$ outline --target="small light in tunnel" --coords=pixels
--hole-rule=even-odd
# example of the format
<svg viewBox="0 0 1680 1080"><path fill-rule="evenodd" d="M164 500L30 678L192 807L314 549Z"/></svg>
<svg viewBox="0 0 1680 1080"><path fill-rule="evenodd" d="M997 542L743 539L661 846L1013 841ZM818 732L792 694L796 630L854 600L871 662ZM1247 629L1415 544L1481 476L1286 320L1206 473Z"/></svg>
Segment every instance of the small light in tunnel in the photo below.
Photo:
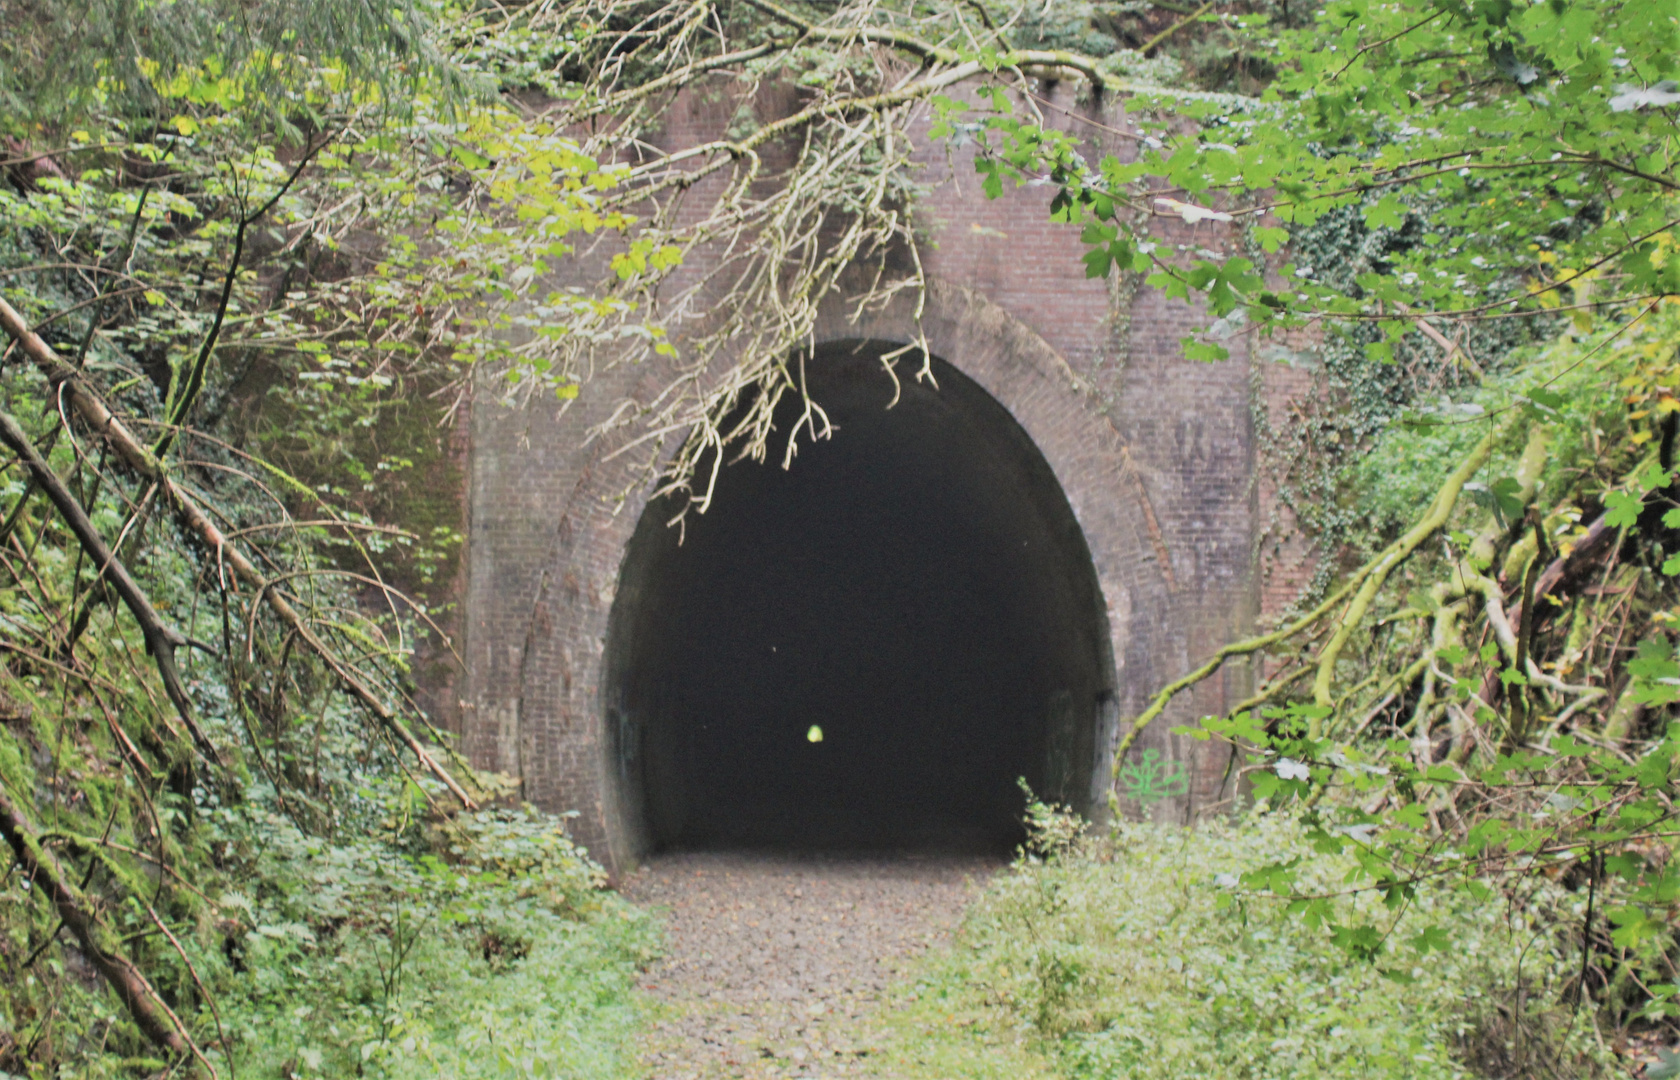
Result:
<svg viewBox="0 0 1680 1080"><path fill-rule="evenodd" d="M821 727L813 724L809 729L806 736L809 742L814 743L819 743L823 741L823 733Z"/></svg>

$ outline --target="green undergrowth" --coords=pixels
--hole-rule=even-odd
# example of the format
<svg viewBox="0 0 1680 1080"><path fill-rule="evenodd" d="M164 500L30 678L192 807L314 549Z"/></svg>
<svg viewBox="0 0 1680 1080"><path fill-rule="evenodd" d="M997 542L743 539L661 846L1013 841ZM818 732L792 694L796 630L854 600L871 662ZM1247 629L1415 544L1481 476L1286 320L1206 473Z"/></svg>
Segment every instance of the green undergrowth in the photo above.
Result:
<svg viewBox="0 0 1680 1080"><path fill-rule="evenodd" d="M306 833L260 798L206 814L200 828L214 865L183 866L197 910L176 912L178 951L160 942L150 965L188 1023L217 1035L208 1055L220 1075L277 1080L447 1077L606 1080L637 1075L633 1042L647 1020L633 984L658 947L656 924L605 887L604 873L566 837L563 818L530 810L493 809L428 820L419 790L406 781L369 780L354 807L372 820L342 822L336 838ZM0 1016L0 1034L11 1051L0 1076L82 1078L159 1075L169 1064L133 1051L120 1004L83 970L80 955L69 949L44 953L6 994L9 1016ZM13 947L28 942L28 891L13 888L0 902L0 923ZM113 911L106 917L146 941L144 913Z"/></svg>
<svg viewBox="0 0 1680 1080"><path fill-rule="evenodd" d="M467 814L432 829L425 845L409 850L372 840L337 847L306 837L275 816L257 824L266 846L258 858L262 895L224 897L245 910L250 928L240 942L225 1015L244 1075L270 1077L543 1077L603 1080L634 1075L631 1041L643 1019L632 994L636 972L652 958L656 942L651 921L604 888L601 870L567 839L557 818L529 811Z"/></svg>
<svg viewBox="0 0 1680 1080"><path fill-rule="evenodd" d="M1552 340L1515 351L1507 360L1510 370L1401 414L1399 422L1389 425L1345 476L1344 508L1358 508L1357 520L1350 518L1346 538L1360 554L1374 553L1416 521L1437 493L1441 479L1468 456L1489 425L1519 408L1548 431L1548 453L1538 484L1541 506L1550 507L1563 498L1588 499L1655 458L1657 445L1640 405L1653 388L1674 381L1674 347L1680 340L1680 316L1668 305L1634 329L1581 331L1574 328ZM1486 464L1466 486L1467 503L1484 511L1495 507L1498 478L1515 473L1531 424L1511 424ZM1568 523L1580 523L1578 508Z"/></svg>
<svg viewBox="0 0 1680 1080"><path fill-rule="evenodd" d="M1331 931L1271 906L1238 900L1236 878L1261 865L1296 857L1323 893L1336 893L1348 868L1338 858L1313 854L1301 824L1291 815L1259 813L1187 829L1134 823L1027 856L998 876L968 914L952 948L928 962L917 983L900 990L879 1075L901 1077L1233 1078L1434 1078L1491 1076L1607 1077L1609 1057L1591 1026L1591 1010L1560 1007L1558 990L1578 961L1555 926L1585 899L1546 885L1520 903L1465 904L1420 890L1410 909L1389 916L1390 938L1370 959L1356 959L1331 939ZM1453 941L1444 951L1410 939L1421 923L1449 926ZM1380 897L1338 898L1333 906L1382 909Z"/></svg>

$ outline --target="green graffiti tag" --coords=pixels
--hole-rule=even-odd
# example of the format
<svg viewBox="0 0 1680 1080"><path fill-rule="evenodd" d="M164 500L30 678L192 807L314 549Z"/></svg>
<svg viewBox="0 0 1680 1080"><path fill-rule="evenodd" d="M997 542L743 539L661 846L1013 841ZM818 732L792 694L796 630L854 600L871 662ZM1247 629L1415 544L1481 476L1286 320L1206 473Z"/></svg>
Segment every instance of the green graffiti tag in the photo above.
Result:
<svg viewBox="0 0 1680 1080"><path fill-rule="evenodd" d="M1136 760L1122 764L1118 775L1119 792L1122 796L1134 799L1144 806L1151 806L1167 799L1183 796L1189 792L1189 780L1185 763L1181 761L1163 761L1158 750L1152 748L1143 750Z"/></svg>

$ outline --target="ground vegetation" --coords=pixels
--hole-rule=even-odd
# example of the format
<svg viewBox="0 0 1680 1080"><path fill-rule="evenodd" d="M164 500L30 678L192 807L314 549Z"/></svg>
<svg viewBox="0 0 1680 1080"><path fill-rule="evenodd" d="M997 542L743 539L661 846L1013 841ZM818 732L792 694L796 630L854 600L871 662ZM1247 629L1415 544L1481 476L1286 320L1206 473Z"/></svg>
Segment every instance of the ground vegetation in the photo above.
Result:
<svg viewBox="0 0 1680 1080"><path fill-rule="evenodd" d="M1348 954L1330 936L1274 906L1245 899L1241 878L1280 856L1298 860L1316 887L1335 892L1354 861L1314 851L1313 826L1294 811L1237 814L1187 829L1137 822L1082 836L1080 823L1037 803L1033 837L1013 867L999 875L970 910L954 944L901 989L881 1076L1165 1077L1214 1075L1238 1078L1347 1077L1607 1077L1626 1074L1587 1014L1572 1009L1565 997L1575 960L1552 927L1579 907L1570 890L1553 881L1533 881L1519 904L1491 904L1445 890L1426 893L1398 925L1401 935L1439 924L1452 926L1454 949L1407 966L1374 963ZM1333 902L1341 919L1372 917L1383 907L1377 895L1343 894Z"/></svg>

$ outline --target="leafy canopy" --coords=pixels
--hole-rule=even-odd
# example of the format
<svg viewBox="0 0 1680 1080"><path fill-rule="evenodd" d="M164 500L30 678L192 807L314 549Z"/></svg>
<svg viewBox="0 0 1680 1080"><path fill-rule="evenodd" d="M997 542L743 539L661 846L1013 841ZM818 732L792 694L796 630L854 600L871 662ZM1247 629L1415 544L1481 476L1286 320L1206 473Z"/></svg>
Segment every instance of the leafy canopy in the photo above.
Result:
<svg viewBox="0 0 1680 1080"><path fill-rule="evenodd" d="M1673 257L1677 202L1675 115L1679 104L1680 14L1663 0L1562 2L1392 3L1339 0L1325 6L1312 27L1277 31L1278 76L1258 99L1139 90L1126 103L1140 130L1136 150L1087 163L1073 138L1021 120L999 92L989 96L983 117L989 151L977 162L993 195L1007 178L1019 183L1045 175L1059 186L1052 208L1059 217L1083 224L1089 274L1140 271L1172 295L1203 294L1215 319L1237 315L1266 327L1298 326L1317 318L1376 322L1384 335L1366 351L1374 361L1390 359L1392 342L1416 330L1407 313L1466 323L1558 309L1585 310L1680 291L1680 262ZM1356 208L1368 229L1390 234L1386 261L1345 290L1323 282L1327 268L1294 261L1265 271L1250 257L1208 258L1192 243L1155 236L1160 219L1235 221L1265 253L1279 253L1294 230L1342 208ZM945 99L946 124L968 108ZM1223 356L1224 349L1199 346L1192 355Z"/></svg>
<svg viewBox="0 0 1680 1080"><path fill-rule="evenodd" d="M160 72L166 80L191 71L208 75L211 83L260 107L277 105L284 87L306 81L312 68L331 61L354 81L375 86L383 99L401 108L414 90L432 84L459 98L468 92L461 70L439 50L435 29L440 10L429 0L311 0L307 2L248 3L242 0L43 0L0 4L8 31L0 40L0 130L20 138L72 127L96 115L145 121L161 105L153 80Z"/></svg>

